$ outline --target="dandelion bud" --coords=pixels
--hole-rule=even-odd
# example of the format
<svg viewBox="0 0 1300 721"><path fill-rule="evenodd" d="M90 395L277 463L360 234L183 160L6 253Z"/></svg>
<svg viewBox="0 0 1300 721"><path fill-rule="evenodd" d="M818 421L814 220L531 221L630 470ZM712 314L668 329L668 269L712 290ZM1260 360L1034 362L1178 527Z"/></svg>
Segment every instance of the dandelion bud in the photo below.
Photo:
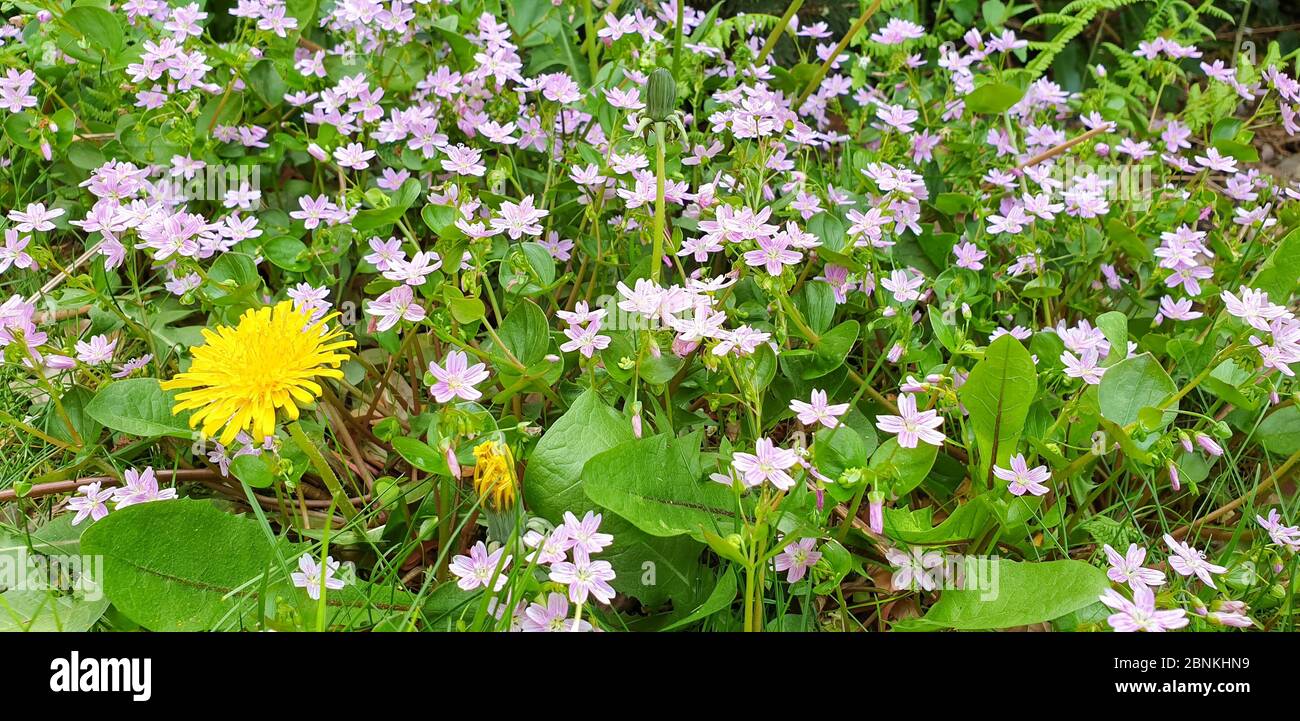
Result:
<svg viewBox="0 0 1300 721"><path fill-rule="evenodd" d="M675 79L669 71L663 68L657 68L650 76L646 85L646 95L647 115L652 121L661 122L666 121L676 108L676 97L677 91Z"/></svg>
<svg viewBox="0 0 1300 721"><path fill-rule="evenodd" d="M473 478L473 488L489 508L495 511L502 511L513 507L516 496L515 463L509 447L506 443L489 440L478 445L474 450L476 462Z"/></svg>

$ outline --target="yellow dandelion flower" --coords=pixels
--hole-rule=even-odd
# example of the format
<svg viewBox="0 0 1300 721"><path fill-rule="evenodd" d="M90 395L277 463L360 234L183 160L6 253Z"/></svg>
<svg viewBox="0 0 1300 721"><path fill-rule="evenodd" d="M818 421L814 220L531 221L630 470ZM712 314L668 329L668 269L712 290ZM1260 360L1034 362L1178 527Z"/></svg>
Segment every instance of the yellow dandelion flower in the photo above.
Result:
<svg viewBox="0 0 1300 721"><path fill-rule="evenodd" d="M202 330L206 344L190 348L194 360L188 370L161 384L166 390L191 389L178 394L173 414L192 409L191 428L201 425L203 433L211 438L220 431L219 443L229 444L241 430L258 439L275 434L277 409L283 409L289 420L297 420L300 404L312 403L323 391L314 378L343 378L339 365L347 356L336 351L355 346L342 329L327 327L334 314L313 322L311 310L297 309L292 301L283 301L273 307L250 309L241 316L237 327L221 326L214 330Z"/></svg>
<svg viewBox="0 0 1300 721"><path fill-rule="evenodd" d="M514 505L516 493L515 466L512 454L507 444L489 440L478 445L473 451L476 461L473 479L473 486L476 492L492 510L499 511L507 509Z"/></svg>

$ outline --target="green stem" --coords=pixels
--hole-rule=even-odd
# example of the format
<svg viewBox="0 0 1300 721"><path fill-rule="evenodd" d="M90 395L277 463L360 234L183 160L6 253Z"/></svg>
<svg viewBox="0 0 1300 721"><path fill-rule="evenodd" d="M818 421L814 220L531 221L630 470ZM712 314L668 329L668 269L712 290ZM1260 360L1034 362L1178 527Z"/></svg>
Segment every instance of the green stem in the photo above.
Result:
<svg viewBox="0 0 1300 721"><path fill-rule="evenodd" d="M666 224L665 215L665 145L666 123L658 120L655 124L656 166L656 200L652 231L652 246L653 252L651 270L651 280L657 284L659 280L662 262L664 237Z"/></svg>
<svg viewBox="0 0 1300 721"><path fill-rule="evenodd" d="M803 5L803 0L792 0L780 20L767 39L759 54L754 61L755 66L762 65L764 61L772 51L787 27L788 27L791 19L798 10Z"/></svg>
<svg viewBox="0 0 1300 721"><path fill-rule="evenodd" d="M797 111L809 97L820 85L837 57L842 54L854 37L879 8L883 0L874 0L864 13L857 19L820 67L807 87L792 107Z"/></svg>
<svg viewBox="0 0 1300 721"><path fill-rule="evenodd" d="M342 487L338 479L324 458L308 437L298 421L293 421L287 428L292 439L307 456L312 465L327 487L334 501L340 506L344 516L350 520L356 519L358 513Z"/></svg>
<svg viewBox="0 0 1300 721"><path fill-rule="evenodd" d="M674 78L678 77L682 55L685 0L676 0L676 20L674 34L674 46L672 71Z"/></svg>

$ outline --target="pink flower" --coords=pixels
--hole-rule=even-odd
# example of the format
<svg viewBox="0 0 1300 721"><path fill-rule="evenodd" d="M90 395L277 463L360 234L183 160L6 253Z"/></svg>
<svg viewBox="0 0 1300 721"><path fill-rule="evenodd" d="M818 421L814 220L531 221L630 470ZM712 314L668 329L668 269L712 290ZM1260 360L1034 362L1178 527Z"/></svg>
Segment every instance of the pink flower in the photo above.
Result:
<svg viewBox="0 0 1300 721"><path fill-rule="evenodd" d="M805 538L785 546L782 553L776 556L774 560L774 567L777 572L787 571L787 582L792 584L797 582L803 578L808 570L820 560L822 553L813 549L817 540L813 538Z"/></svg>
<svg viewBox="0 0 1300 721"><path fill-rule="evenodd" d="M1256 520L1266 531L1274 544L1294 551L1300 551L1300 526L1289 526L1283 525L1281 517L1276 509L1270 509L1267 518L1256 515Z"/></svg>
<svg viewBox="0 0 1300 721"><path fill-rule="evenodd" d="M1174 571L1183 576L1195 575L1207 585L1212 588L1216 588L1210 574L1220 574L1226 572L1227 568L1208 562L1205 553L1194 548L1184 542L1177 541L1170 534L1164 534L1163 539L1173 552L1168 558L1169 565Z"/></svg>
<svg viewBox="0 0 1300 721"><path fill-rule="evenodd" d="M522 622L522 632L569 632L577 630L584 632L593 630L591 624L585 620L578 623L575 630L575 620L568 618L569 608L569 602L565 595L552 592L548 594L546 605L532 603L524 612L524 618Z"/></svg>
<svg viewBox="0 0 1300 721"><path fill-rule="evenodd" d="M305 589L309 597L313 600L319 600L323 586L328 589L335 590L342 589L346 584L343 579L334 578L333 574L339 569L340 563L328 555L322 572L322 567L310 553L304 553L299 559L299 571L290 574L293 585Z"/></svg>
<svg viewBox="0 0 1300 721"><path fill-rule="evenodd" d="M828 428L834 428L839 424L838 417L843 415L849 410L849 403L829 405L826 390L814 389L811 393L811 398L809 403L798 400L791 400L789 407L793 411L797 413L800 422L806 425L820 423Z"/></svg>
<svg viewBox="0 0 1300 721"><path fill-rule="evenodd" d="M794 486L794 479L785 471L799 462L797 454L790 450L779 448L769 438L760 438L756 443L755 454L739 452L733 454L732 462L735 469L743 474L743 480L746 486L755 487L769 480L778 490L786 490Z"/></svg>
<svg viewBox="0 0 1300 721"><path fill-rule="evenodd" d="M549 576L552 581L567 585L569 589L569 598L576 603L584 603L590 595L595 597L598 602L608 604L616 592L608 582L615 579L615 573L610 563L604 560L592 561L588 554L580 550L575 550L573 562L564 561L556 563L552 566Z"/></svg>
<svg viewBox="0 0 1300 721"><path fill-rule="evenodd" d="M757 238L759 249L746 252L744 256L746 264L750 266L764 268L772 276L780 275L784 265L793 265L799 263L802 259L802 255L794 250L789 250L789 239L784 233L771 236Z"/></svg>
<svg viewBox="0 0 1300 721"><path fill-rule="evenodd" d="M470 401L476 400L483 395L474 386L487 379L489 374L482 362L469 367L466 353L459 351L450 351L445 360L445 368L440 366L435 362L430 362L429 371L437 380L430 390L437 402L446 403L457 397Z"/></svg>
<svg viewBox="0 0 1300 721"><path fill-rule="evenodd" d="M505 571L511 563L512 556L506 556L502 563L503 547L489 554L483 541L479 541L471 548L469 556L459 555L455 556L450 563L449 570L460 579L457 585L465 591L471 591L477 588L491 585L494 592L500 591L507 581Z"/></svg>
<svg viewBox="0 0 1300 721"><path fill-rule="evenodd" d="M954 246L953 251L957 259L956 266L960 268L976 271L981 270L985 267L981 262L988 254L972 242L964 242Z"/></svg>
<svg viewBox="0 0 1300 721"><path fill-rule="evenodd" d="M94 521L98 521L109 513L106 502L112 498L114 491L110 489L101 489L101 482L94 482L81 486L77 491L81 494L68 500L68 508L77 511L71 525L78 525L88 516Z"/></svg>
<svg viewBox="0 0 1300 721"><path fill-rule="evenodd" d="M14 229L10 228L5 231L4 238L4 244L0 246L0 273L7 271L11 266L21 270L36 269L37 265L32 257L25 249L31 240L30 236L22 236Z"/></svg>
<svg viewBox="0 0 1300 721"><path fill-rule="evenodd" d="M426 318L426 313L422 306L414 302L414 293L410 285L398 285L367 305L366 312L371 315L379 318L375 328L380 332L384 332L395 326L399 321L404 320L418 322Z"/></svg>
<svg viewBox="0 0 1300 721"><path fill-rule="evenodd" d="M1045 495L1049 490L1043 483L1050 479L1050 473L1045 465L1039 465L1032 469L1028 468L1023 454L1017 454L1010 458L1010 470L994 465L993 474L998 478L1009 482L1008 490L1014 495L1021 496L1028 492L1036 496Z"/></svg>
<svg viewBox="0 0 1300 721"><path fill-rule="evenodd" d="M612 544L614 539L611 534L598 532L603 516L588 510L580 522L573 513L566 511L564 515L563 533L565 550L572 549L587 554L597 553Z"/></svg>
<svg viewBox="0 0 1300 721"><path fill-rule="evenodd" d="M1142 567L1148 551L1134 543L1130 545L1125 555L1121 555L1108 544L1104 545L1104 551L1111 565L1107 572L1107 576L1115 583L1127 583L1135 590L1149 586L1161 585L1165 583L1164 573L1158 570Z"/></svg>
<svg viewBox="0 0 1300 721"><path fill-rule="evenodd" d="M76 342L77 359L88 365L97 365L105 363L111 360L117 343L116 339L110 341L103 335L92 336L88 341L80 341Z"/></svg>
<svg viewBox="0 0 1300 721"><path fill-rule="evenodd" d="M1083 379L1086 384L1099 385L1106 368L1098 367L1098 353L1096 349L1090 348L1081 354L1081 357L1077 357L1067 350L1062 352L1060 359L1065 366L1065 374L1070 377Z"/></svg>
<svg viewBox="0 0 1300 721"><path fill-rule="evenodd" d="M493 216L490 220L490 226L500 232L504 231L513 239L517 240L523 235L538 236L542 234L542 229L538 221L550 214L548 210L536 208L533 204L535 196L527 195L518 204L507 201L501 203L500 214Z"/></svg>
<svg viewBox="0 0 1300 721"><path fill-rule="evenodd" d="M596 350L602 350L608 347L611 341L609 336L599 334L601 327L601 319L593 319L586 328L576 325L571 325L563 331L568 340L560 346L560 350L566 352L577 350L585 357L592 358Z"/></svg>
<svg viewBox="0 0 1300 721"><path fill-rule="evenodd" d="M919 290L924 282L924 276L910 268L904 270L892 270L889 276L881 279L881 286L890 291L895 301L901 304L913 300L918 300L920 296Z"/></svg>
<svg viewBox="0 0 1300 721"><path fill-rule="evenodd" d="M1162 632L1185 627L1189 622L1183 609L1156 611L1154 593L1145 586L1134 588L1134 601L1129 601L1111 588L1099 597L1099 601L1118 612L1109 616L1107 620L1112 629L1118 632Z"/></svg>
<svg viewBox="0 0 1300 721"><path fill-rule="evenodd" d="M908 553L895 548L886 548L885 555L890 564L896 568L891 579L891 587L895 590L922 590L931 591L936 589L943 572L943 557L939 552L933 551L927 552L918 547L911 547Z"/></svg>
<svg viewBox="0 0 1300 721"><path fill-rule="evenodd" d="M114 490L113 497L118 509L142 503L174 499L178 496L176 489L171 488L160 491L153 467L148 467L142 472L138 472L133 469L127 469L125 473L125 485Z"/></svg>
<svg viewBox="0 0 1300 721"><path fill-rule="evenodd" d="M947 438L938 428L943 425L943 420L934 409L918 412L915 395L903 394L898 397L899 415L881 415L877 417L876 426L884 432L897 434L899 446L906 448L916 448L919 440L932 445L941 446Z"/></svg>

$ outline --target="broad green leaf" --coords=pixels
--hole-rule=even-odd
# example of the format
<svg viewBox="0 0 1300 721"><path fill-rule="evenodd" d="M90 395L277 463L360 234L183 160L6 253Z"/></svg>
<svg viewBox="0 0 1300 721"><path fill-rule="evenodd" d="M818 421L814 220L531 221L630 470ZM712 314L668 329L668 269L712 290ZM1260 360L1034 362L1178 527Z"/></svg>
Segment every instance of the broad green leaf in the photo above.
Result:
<svg viewBox="0 0 1300 721"><path fill-rule="evenodd" d="M31 533L30 546L25 536L0 534L0 632L31 631L45 632L58 631L84 632L92 628L108 607L109 600L103 591L101 573L94 556L81 554L80 536L91 522L87 521L78 526L71 526L72 514L65 514Z"/></svg>
<svg viewBox="0 0 1300 721"><path fill-rule="evenodd" d="M451 471L446 458L431 446L417 439L404 436L400 436L392 439L391 443L393 447L403 459L419 470L444 476L451 476Z"/></svg>
<svg viewBox="0 0 1300 721"><path fill-rule="evenodd" d="M508 314L498 330L498 334L504 346L514 358L526 367L541 362L550 347L549 328L545 315L537 305L531 301L525 300L519 303ZM510 368L514 367L506 353L494 343L490 343L488 351L498 368Z"/></svg>
<svg viewBox="0 0 1300 721"><path fill-rule="evenodd" d="M304 627L313 628L317 606L301 588L293 587L283 573L277 554L293 561L308 547L277 540L279 553L259 522L221 510L210 502L192 498L141 504L118 510L88 528L82 537L82 552L104 557L104 590L114 606L131 620L153 631L192 631L247 627L257 621L260 597L271 609L286 604L289 620L296 614ZM423 617L413 606L413 596L403 589L355 581L341 590L326 592L326 626L360 627L374 625L384 617Z"/></svg>
<svg viewBox="0 0 1300 721"><path fill-rule="evenodd" d="M205 501L182 499L135 505L112 513L92 526L82 537L83 551L104 556L105 589L116 608L137 623L151 630L197 631L234 626L254 612L259 578L273 567L274 550L258 522L228 513Z"/></svg>
<svg viewBox="0 0 1300 721"><path fill-rule="evenodd" d="M936 459L938 447L921 441L915 448L905 448L899 445L897 437L892 437L881 443L871 458L869 467L891 479L892 494L900 496L909 492L921 484L929 473Z"/></svg>
<svg viewBox="0 0 1300 721"><path fill-rule="evenodd" d="M1144 407L1157 407L1177 391L1177 387L1158 361L1149 352L1123 360L1107 369L1102 378L1098 391L1100 410L1103 417L1121 427L1125 427L1138 421L1140 412ZM1174 402L1163 415L1163 424L1171 422L1178 407Z"/></svg>
<svg viewBox="0 0 1300 721"><path fill-rule="evenodd" d="M989 345L982 360L975 365L966 382L959 390L959 397L969 412L969 420L980 452L981 472L987 475L991 464L1006 466L1021 436L1031 403L1037 391L1037 378L1033 361L1029 353L1018 340L1008 334L1000 337Z"/></svg>
<svg viewBox="0 0 1300 721"><path fill-rule="evenodd" d="M561 522L566 510L580 517L588 510L600 510L586 497L582 485L582 467L593 456L634 438L628 419L612 409L593 391L587 390L576 399L565 414L552 425L537 443L528 461L524 483L525 500L533 512L553 522ZM658 538L645 533L616 515L605 513L601 531L613 534L616 541L599 556L613 565L618 578L611 584L618 590L638 598L648 605L656 605L672 597L686 597L699 570L700 545L688 538Z"/></svg>
<svg viewBox="0 0 1300 721"><path fill-rule="evenodd" d="M1290 455L1300 450L1300 406L1288 405L1275 411L1265 418L1256 431L1255 437L1264 448L1270 452L1281 455Z"/></svg>
<svg viewBox="0 0 1300 721"><path fill-rule="evenodd" d="M699 436L674 439L662 434L647 438L631 440L593 457L583 467L581 477L586 495L594 503L617 514L648 534L665 537L690 535L702 538L702 528L726 535L735 528L735 501L731 488L709 481L701 481L698 472ZM696 461L691 464L689 456L696 456Z"/></svg>
<svg viewBox="0 0 1300 721"><path fill-rule="evenodd" d="M116 431L142 437L166 436L189 439L194 435L188 424L189 412L173 415L171 410L175 404L175 393L161 389L158 379L153 378L117 380L101 388L86 407L86 413L104 426Z"/></svg>
<svg viewBox="0 0 1300 721"><path fill-rule="evenodd" d="M991 82L978 87L965 98L965 107L969 113L982 114L1000 114L1017 104L1024 95L1025 90L1015 85L998 82Z"/></svg>
<svg viewBox="0 0 1300 721"><path fill-rule="evenodd" d="M239 480L254 488L268 488L274 483L276 477L275 472L271 466L271 454L250 454L237 457L230 463L230 472Z"/></svg>
<svg viewBox="0 0 1300 721"><path fill-rule="evenodd" d="M932 521L933 508L928 507L912 511L888 507L884 509L884 527L886 536L900 542L914 544L944 544L971 540L985 528L990 517L990 512L982 499L976 498L959 506L937 526Z"/></svg>
<svg viewBox="0 0 1300 721"><path fill-rule="evenodd" d="M1103 333L1109 343L1110 349L1107 358L1112 360L1124 358L1127 354L1128 330L1128 320L1126 315L1117 311L1110 311L1097 317L1096 325Z"/></svg>
<svg viewBox="0 0 1300 721"><path fill-rule="evenodd" d="M714 614L729 608L738 595L738 581L734 572L728 569L721 574L707 599L698 607L685 617L661 630L667 631L674 630L702 620Z"/></svg>
<svg viewBox="0 0 1300 721"><path fill-rule="evenodd" d="M974 582L988 590L946 590L918 623L908 626L919 630L947 628L961 630L977 630L1010 628L1050 621L1091 605L1111 585L1103 571L1082 561L1064 560L1035 563L999 560L986 562L978 573L968 569L966 575L967 586Z"/></svg>

